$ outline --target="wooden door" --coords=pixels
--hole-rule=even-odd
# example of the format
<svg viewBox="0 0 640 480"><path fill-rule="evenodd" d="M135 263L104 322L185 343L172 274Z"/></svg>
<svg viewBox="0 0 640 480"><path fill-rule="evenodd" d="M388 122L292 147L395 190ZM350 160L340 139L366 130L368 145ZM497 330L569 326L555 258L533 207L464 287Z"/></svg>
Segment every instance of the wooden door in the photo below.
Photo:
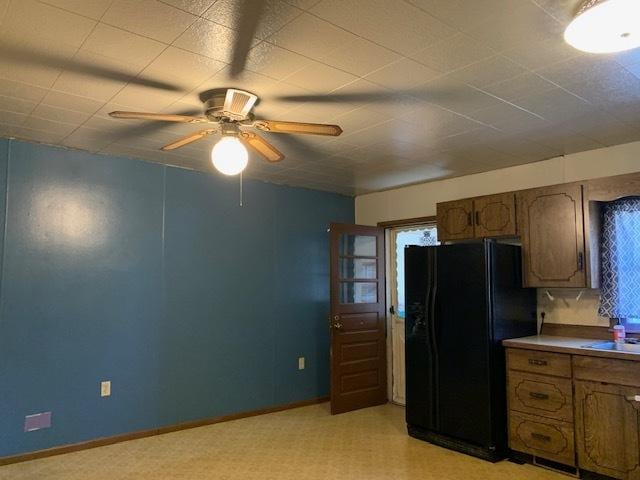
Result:
<svg viewBox="0 0 640 480"><path fill-rule="evenodd" d="M385 301L384 250L384 232L381 228L342 224L332 224L330 228L330 294L331 314L330 318L331 334L331 412L335 414L386 403L387 399Z"/></svg>
<svg viewBox="0 0 640 480"><path fill-rule="evenodd" d="M518 194L518 214L520 221L519 228L522 240L523 282L525 287L585 287L584 248L582 189L580 184L568 184L523 191Z"/></svg>
<svg viewBox="0 0 640 480"><path fill-rule="evenodd" d="M440 242L452 240L469 239L474 238L473 211L473 200L470 199L447 202L437 204L437 229L438 239Z"/></svg>
<svg viewBox="0 0 640 480"><path fill-rule="evenodd" d="M507 193L476 198L474 200L475 238L494 237L515 236L517 232L516 223L515 198L515 194L511 193Z"/></svg>
<svg viewBox="0 0 640 480"><path fill-rule="evenodd" d="M583 469L615 478L629 480L640 480L640 389L594 382L576 381L575 385L576 419L576 438L579 466Z"/></svg>

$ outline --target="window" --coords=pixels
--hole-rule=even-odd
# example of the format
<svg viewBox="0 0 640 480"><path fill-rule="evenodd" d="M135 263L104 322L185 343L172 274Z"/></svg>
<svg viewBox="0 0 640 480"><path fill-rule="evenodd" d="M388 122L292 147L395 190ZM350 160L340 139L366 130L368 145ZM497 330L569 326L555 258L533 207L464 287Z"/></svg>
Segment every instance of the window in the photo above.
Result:
<svg viewBox="0 0 640 480"><path fill-rule="evenodd" d="M395 250L392 259L395 263L393 271L395 278L395 297L394 302L396 313L399 317L404 318L405 314L404 294L405 290L404 281L404 250L406 246L414 245L421 246L427 246L438 245L436 225L431 226L417 227L401 229L394 232L395 242L394 241Z"/></svg>
<svg viewBox="0 0 640 480"><path fill-rule="evenodd" d="M629 323L635 323L640 324L640 197L629 197L609 203L604 208L601 257L601 298L599 310L599 314L606 317L624 319Z"/></svg>

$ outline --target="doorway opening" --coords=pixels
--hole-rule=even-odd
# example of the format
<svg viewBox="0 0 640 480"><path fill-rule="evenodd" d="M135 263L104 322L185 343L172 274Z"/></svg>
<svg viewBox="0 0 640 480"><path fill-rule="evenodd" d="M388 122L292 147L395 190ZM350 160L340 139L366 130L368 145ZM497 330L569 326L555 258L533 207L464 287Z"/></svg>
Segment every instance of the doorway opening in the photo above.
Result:
<svg viewBox="0 0 640 480"><path fill-rule="evenodd" d="M434 221L422 224L397 227L387 229L388 253L387 257L388 272L387 295L389 308L387 318L388 337L389 381L390 388L389 397L394 404L405 405L405 296L404 273L404 253L405 247L414 245L423 246L438 245L436 225Z"/></svg>

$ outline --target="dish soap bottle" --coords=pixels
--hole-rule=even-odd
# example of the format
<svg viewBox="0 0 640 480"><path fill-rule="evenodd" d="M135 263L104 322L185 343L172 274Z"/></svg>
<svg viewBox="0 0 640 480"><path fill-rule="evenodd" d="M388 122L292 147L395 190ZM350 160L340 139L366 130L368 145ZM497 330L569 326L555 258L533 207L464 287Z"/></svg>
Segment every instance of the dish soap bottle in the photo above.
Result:
<svg viewBox="0 0 640 480"><path fill-rule="evenodd" d="M624 345L625 341L626 334L624 325L621 324L620 319L617 319L617 324L613 328L613 333L614 341L616 345L616 349L622 350Z"/></svg>

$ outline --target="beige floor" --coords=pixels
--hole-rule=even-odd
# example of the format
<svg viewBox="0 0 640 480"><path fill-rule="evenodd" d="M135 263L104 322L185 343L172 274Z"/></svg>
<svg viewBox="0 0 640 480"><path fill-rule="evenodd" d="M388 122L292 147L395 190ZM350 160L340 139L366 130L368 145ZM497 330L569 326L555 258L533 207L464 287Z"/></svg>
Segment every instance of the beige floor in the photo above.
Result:
<svg viewBox="0 0 640 480"><path fill-rule="evenodd" d="M385 480L389 479L452 480L498 479L511 480L563 480L567 477L531 466L520 466L507 462L492 464L412 439L406 435L404 424L404 409L387 405L336 416L328 415L328 404L323 404L158 436L0 468L1 480L148 480L197 480L201 479L232 480L316 480Z"/></svg>

